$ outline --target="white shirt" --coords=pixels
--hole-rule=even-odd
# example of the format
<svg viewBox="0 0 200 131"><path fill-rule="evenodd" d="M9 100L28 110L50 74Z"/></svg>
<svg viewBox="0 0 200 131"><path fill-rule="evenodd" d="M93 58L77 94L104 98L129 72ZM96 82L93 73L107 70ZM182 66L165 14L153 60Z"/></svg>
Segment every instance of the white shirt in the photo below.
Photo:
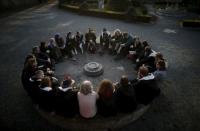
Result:
<svg viewBox="0 0 200 131"><path fill-rule="evenodd" d="M94 91L92 91L92 93L85 95L80 92L78 92L78 96L77 94L79 105L79 111L82 117L87 118L91 118L95 116L97 112L96 101L98 98L98 94Z"/></svg>

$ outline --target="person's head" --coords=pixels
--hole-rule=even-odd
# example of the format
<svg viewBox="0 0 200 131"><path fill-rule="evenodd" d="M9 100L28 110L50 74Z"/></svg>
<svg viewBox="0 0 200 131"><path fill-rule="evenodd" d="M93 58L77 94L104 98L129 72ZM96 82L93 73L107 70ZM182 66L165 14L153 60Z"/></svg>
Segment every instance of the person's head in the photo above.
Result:
<svg viewBox="0 0 200 131"><path fill-rule="evenodd" d="M128 77L124 75L123 75L120 80L120 84L123 86L127 86L129 83Z"/></svg>
<svg viewBox="0 0 200 131"><path fill-rule="evenodd" d="M149 46L149 43L147 41L143 41L142 44L145 49L147 46Z"/></svg>
<svg viewBox="0 0 200 131"><path fill-rule="evenodd" d="M157 52L155 56L155 61L162 60L163 60L163 55L159 52Z"/></svg>
<svg viewBox="0 0 200 131"><path fill-rule="evenodd" d="M105 80L102 80L99 86L98 92L99 96L103 99L108 99L112 97L114 89L112 82L109 80L103 79Z"/></svg>
<svg viewBox="0 0 200 131"><path fill-rule="evenodd" d="M71 86L71 85L75 83L74 79L73 81L72 78L70 76L66 76L62 82L61 85L63 88L67 88Z"/></svg>
<svg viewBox="0 0 200 131"><path fill-rule="evenodd" d="M42 77L41 86L42 88L47 87L52 87L51 79L48 77L44 77L43 79Z"/></svg>
<svg viewBox="0 0 200 131"><path fill-rule="evenodd" d="M66 38L70 38L72 34L71 30L69 33L68 31Z"/></svg>
<svg viewBox="0 0 200 131"><path fill-rule="evenodd" d="M36 68L37 66L37 62L35 58L29 58L27 62L27 66L31 68Z"/></svg>
<svg viewBox="0 0 200 131"><path fill-rule="evenodd" d="M103 28L103 33L106 33L107 31L107 29L105 28Z"/></svg>
<svg viewBox="0 0 200 131"><path fill-rule="evenodd" d="M38 46L34 46L32 49L32 53L35 54L41 53L40 52L40 50Z"/></svg>
<svg viewBox="0 0 200 131"><path fill-rule="evenodd" d="M50 38L49 41L48 46L52 47L56 46L55 39L54 38Z"/></svg>
<svg viewBox="0 0 200 131"><path fill-rule="evenodd" d="M70 79L68 80L64 80L61 85L62 85L63 88L67 88L71 86L72 80Z"/></svg>
<svg viewBox="0 0 200 131"><path fill-rule="evenodd" d="M139 67L138 76L140 78L142 78L148 75L149 73L149 71L147 67L143 65L144 66Z"/></svg>
<svg viewBox="0 0 200 131"><path fill-rule="evenodd" d="M58 40L60 43L64 43L64 41L62 37L59 37Z"/></svg>
<svg viewBox="0 0 200 131"><path fill-rule="evenodd" d="M134 38L135 42L141 41L140 40L139 36L134 36Z"/></svg>
<svg viewBox="0 0 200 131"><path fill-rule="evenodd" d="M159 70L166 70L166 68L165 61L163 60L158 60L156 64L156 68Z"/></svg>
<svg viewBox="0 0 200 131"><path fill-rule="evenodd" d="M127 32L123 32L123 34L124 38L128 38L128 33Z"/></svg>
<svg viewBox="0 0 200 131"><path fill-rule="evenodd" d="M60 37L60 33L56 33L54 37L56 39L58 39Z"/></svg>
<svg viewBox="0 0 200 131"><path fill-rule="evenodd" d="M77 30L76 35L80 35L80 32L78 31Z"/></svg>
<svg viewBox="0 0 200 131"><path fill-rule="evenodd" d="M146 46L145 49L144 49L146 54L150 54L151 52L151 47L150 46Z"/></svg>
<svg viewBox="0 0 200 131"><path fill-rule="evenodd" d="M35 60L35 56L32 54L28 54L25 59L24 65L25 64L26 64L30 58L34 58Z"/></svg>
<svg viewBox="0 0 200 131"><path fill-rule="evenodd" d="M115 31L114 29L114 34L115 36L119 36L121 33L122 32L118 29L116 29Z"/></svg>
<svg viewBox="0 0 200 131"><path fill-rule="evenodd" d="M92 33L93 32L92 28L87 29L89 30L89 33Z"/></svg>
<svg viewBox="0 0 200 131"><path fill-rule="evenodd" d="M85 95L87 95L91 93L92 93L93 89L93 86L91 82L87 80L83 81L80 88L80 92Z"/></svg>
<svg viewBox="0 0 200 131"><path fill-rule="evenodd" d="M45 41L41 41L40 43L40 47L45 48L47 47L47 45Z"/></svg>
<svg viewBox="0 0 200 131"><path fill-rule="evenodd" d="M37 79L43 79L44 77L44 72L41 70L37 70L35 73L34 77Z"/></svg>

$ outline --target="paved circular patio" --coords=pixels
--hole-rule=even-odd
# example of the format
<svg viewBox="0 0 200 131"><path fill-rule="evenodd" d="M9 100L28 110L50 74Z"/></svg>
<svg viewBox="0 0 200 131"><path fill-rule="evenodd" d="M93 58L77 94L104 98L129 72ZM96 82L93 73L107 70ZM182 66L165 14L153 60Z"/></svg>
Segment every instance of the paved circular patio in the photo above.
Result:
<svg viewBox="0 0 200 131"><path fill-rule="evenodd" d="M34 108L30 99L26 94L21 84L20 76L23 65L24 59L34 45L38 45L41 40L45 40L46 41L57 32L60 32L63 36L69 31L75 31L79 30L84 33L87 31L88 27L95 28L98 36L104 27L111 31L116 28L126 31L139 36L143 39L148 40L154 49L163 53L169 64L168 73L168 77L164 85L161 89L162 93L160 97L154 101L146 113L138 120L118 130L123 131L129 131L136 130L145 131L154 130L170 131L174 130L189 131L191 130L196 131L200 130L199 119L200 121L200 103L199 105L200 93L200 69L199 71L200 63L199 59L200 53L200 34L199 30L187 29L181 28L177 23L178 18L172 18L160 16L157 23L153 24L139 24L126 23L115 20L84 16L80 16L76 14L67 12L63 10L57 9L56 2L42 7L37 7L20 12L2 19L0 19L0 49L1 53L0 57L1 61L0 68L0 103L0 129L7 130L33 131L37 130L48 131L60 131L64 129L44 119Z"/></svg>

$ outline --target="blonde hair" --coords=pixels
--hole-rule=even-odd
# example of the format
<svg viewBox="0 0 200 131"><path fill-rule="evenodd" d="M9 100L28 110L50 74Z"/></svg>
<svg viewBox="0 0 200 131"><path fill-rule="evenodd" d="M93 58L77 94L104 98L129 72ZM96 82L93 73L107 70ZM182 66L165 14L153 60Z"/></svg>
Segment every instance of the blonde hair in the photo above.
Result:
<svg viewBox="0 0 200 131"><path fill-rule="evenodd" d="M93 86L91 82L87 80L85 81L83 81L80 88L80 92L85 95L90 94L88 93L92 93L93 89Z"/></svg>

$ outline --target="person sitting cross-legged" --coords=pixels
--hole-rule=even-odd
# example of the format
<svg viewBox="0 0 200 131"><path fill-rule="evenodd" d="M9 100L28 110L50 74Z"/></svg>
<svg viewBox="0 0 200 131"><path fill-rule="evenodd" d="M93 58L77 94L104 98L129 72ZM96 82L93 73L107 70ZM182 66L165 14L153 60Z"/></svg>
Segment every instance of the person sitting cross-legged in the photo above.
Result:
<svg viewBox="0 0 200 131"><path fill-rule="evenodd" d="M110 44L111 39L111 35L109 31L108 32L106 28L103 28L102 34L100 36L100 53L102 53L103 54L105 49L109 49L108 48Z"/></svg>
<svg viewBox="0 0 200 131"><path fill-rule="evenodd" d="M116 59L120 58L127 55L129 52L129 48L132 44L133 42L134 44L134 40L132 36L132 35L126 32L122 33L123 37L122 42L117 50L117 55Z"/></svg>
<svg viewBox="0 0 200 131"><path fill-rule="evenodd" d="M114 33L111 37L111 42L109 46L109 48L110 52L114 55L116 55L119 48L120 48L120 44L122 44L123 36L120 30L118 29L117 29L113 31L115 32Z"/></svg>
<svg viewBox="0 0 200 131"><path fill-rule="evenodd" d="M137 70L138 68L144 64L150 66L151 68L154 64L156 52L152 50L150 46L146 46L144 52L136 61L136 65L135 69Z"/></svg>
<svg viewBox="0 0 200 131"><path fill-rule="evenodd" d="M95 31L90 28L89 27L89 31L85 34L85 49L91 53L95 53L96 49L96 36Z"/></svg>
<svg viewBox="0 0 200 131"><path fill-rule="evenodd" d="M56 60L54 61L59 62L62 58L63 57L61 51L57 45L54 38L50 38L47 47L48 45L49 54L50 58Z"/></svg>
<svg viewBox="0 0 200 131"><path fill-rule="evenodd" d="M50 57L46 54L41 52L39 47L37 46L36 46L32 48L32 53L35 57L37 61L38 65L39 66L43 66L45 68L55 69L55 63L52 61L51 61Z"/></svg>

